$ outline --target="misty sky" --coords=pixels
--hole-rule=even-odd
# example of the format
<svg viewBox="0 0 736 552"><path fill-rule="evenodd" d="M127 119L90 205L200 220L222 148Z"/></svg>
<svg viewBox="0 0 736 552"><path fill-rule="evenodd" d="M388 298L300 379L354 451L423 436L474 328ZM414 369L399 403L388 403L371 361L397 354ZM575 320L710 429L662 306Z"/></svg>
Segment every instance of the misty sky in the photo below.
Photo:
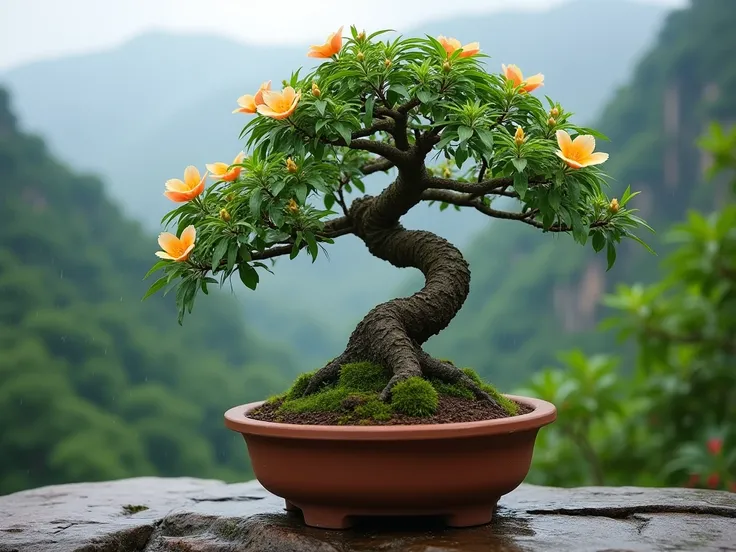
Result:
<svg viewBox="0 0 736 552"><path fill-rule="evenodd" d="M354 23L369 29L389 27L399 29L415 26L423 20L501 10L539 10L562 4L569 0L371 0L367 2L346 0L0 0L0 70L36 60L98 50L113 46L145 31L158 30L172 30L180 32L204 32L221 34L243 42L292 43L316 42L341 25ZM636 0L678 7L687 0Z"/></svg>

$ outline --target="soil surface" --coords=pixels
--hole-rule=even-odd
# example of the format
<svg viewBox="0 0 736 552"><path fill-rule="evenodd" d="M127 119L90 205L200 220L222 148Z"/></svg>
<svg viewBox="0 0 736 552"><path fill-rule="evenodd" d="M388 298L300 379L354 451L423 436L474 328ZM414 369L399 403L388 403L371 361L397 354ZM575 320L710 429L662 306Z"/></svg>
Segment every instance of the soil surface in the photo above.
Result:
<svg viewBox="0 0 736 552"><path fill-rule="evenodd" d="M387 421L372 421L358 425L410 425L439 424L480 421L505 418L510 416L498 406L470 399L444 395L440 395L437 411L432 417L414 417L396 413ZM281 401L275 401L272 403L266 404L251 412L248 417L262 421L306 425L357 425L337 423L349 410L329 412L282 413L278 411ZM531 412L534 408L518 403L519 407L519 414L525 414Z"/></svg>

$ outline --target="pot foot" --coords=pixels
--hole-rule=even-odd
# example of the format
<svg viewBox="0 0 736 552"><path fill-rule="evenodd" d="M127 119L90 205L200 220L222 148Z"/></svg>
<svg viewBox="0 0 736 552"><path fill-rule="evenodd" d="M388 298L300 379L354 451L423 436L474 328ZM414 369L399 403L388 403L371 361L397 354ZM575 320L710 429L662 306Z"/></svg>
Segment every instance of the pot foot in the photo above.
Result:
<svg viewBox="0 0 736 552"><path fill-rule="evenodd" d="M285 507L286 511L291 512L299 512L300 510L299 508L287 500L285 500Z"/></svg>
<svg viewBox="0 0 736 552"><path fill-rule="evenodd" d="M352 526L352 522L348 515L343 511L338 509L319 507L304 507L302 510L305 524L312 527L327 529L346 529Z"/></svg>
<svg viewBox="0 0 736 552"><path fill-rule="evenodd" d="M445 515L445 524L450 527L468 527L484 525L491 522L495 508L494 504L483 507L476 507L467 509L457 510L446 516Z"/></svg>

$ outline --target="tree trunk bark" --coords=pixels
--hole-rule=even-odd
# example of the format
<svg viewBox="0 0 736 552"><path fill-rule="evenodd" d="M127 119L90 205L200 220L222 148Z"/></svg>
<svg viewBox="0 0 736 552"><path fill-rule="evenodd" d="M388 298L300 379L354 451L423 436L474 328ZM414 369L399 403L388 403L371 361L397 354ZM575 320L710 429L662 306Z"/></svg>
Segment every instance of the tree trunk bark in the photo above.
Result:
<svg viewBox="0 0 736 552"><path fill-rule="evenodd" d="M414 376L432 376L451 382L462 382L480 398L496 403L457 367L434 359L422 351L421 347L429 338L445 329L460 310L469 293L470 270L460 251L446 240L430 232L417 230L408 230L399 224L397 216L386 213L387 197L383 194L377 198L367 197L353 202L350 212L356 235L362 239L372 254L400 268L411 267L419 269L425 276L425 286L410 297L395 299L374 307L357 326L351 335L344 353L315 374L311 380L306 393L312 393L325 384L338 378L341 365L351 362L370 361L388 368L394 375L380 397L387 401L394 384ZM396 194L390 205L395 211L409 211L413 199L405 194ZM393 185L386 190L391 195Z"/></svg>

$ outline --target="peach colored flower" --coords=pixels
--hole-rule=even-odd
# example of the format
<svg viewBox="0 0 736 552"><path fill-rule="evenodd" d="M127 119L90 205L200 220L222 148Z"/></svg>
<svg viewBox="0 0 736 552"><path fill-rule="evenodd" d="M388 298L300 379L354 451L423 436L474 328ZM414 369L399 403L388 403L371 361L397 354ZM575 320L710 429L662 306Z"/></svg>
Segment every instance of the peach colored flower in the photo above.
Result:
<svg viewBox="0 0 736 552"><path fill-rule="evenodd" d="M325 43L321 45L312 45L309 50L307 56L314 58L329 58L339 53L342 47L342 35L343 25L336 32L329 35Z"/></svg>
<svg viewBox="0 0 736 552"><path fill-rule="evenodd" d="M555 152L570 168L577 169L603 163L609 158L609 154L600 152L594 153L595 145L595 138L590 135L579 135L573 141L567 132L563 130L558 130L556 134L559 150Z"/></svg>
<svg viewBox="0 0 736 552"><path fill-rule="evenodd" d="M237 102L240 107L237 109L233 110L233 113L240 113L253 114L257 112L257 106L263 104L263 92L271 89L271 81L266 82L262 83L255 95L246 94L238 98Z"/></svg>
<svg viewBox="0 0 736 552"><path fill-rule="evenodd" d="M480 52L479 42L475 42L469 43L463 46L461 45L460 41L452 37L445 37L440 35L437 39L443 47L447 53L449 55L453 54L456 50L461 49L462 51L459 57L463 58L472 56Z"/></svg>
<svg viewBox="0 0 736 552"><path fill-rule="evenodd" d="M163 251L158 251L154 254L160 258L180 262L186 261L191 253L195 245L196 235L196 230L194 226L190 225L183 230L180 239L168 232L161 233L158 238L158 242Z"/></svg>
<svg viewBox="0 0 736 552"><path fill-rule="evenodd" d="M221 162L218 162L206 165L207 170L211 173L211 177L217 180L226 181L232 181L236 180L242 171L242 167L238 166L235 166L230 169L228 164ZM244 158L244 153L242 152L236 156L231 165L238 165L242 163Z"/></svg>
<svg viewBox="0 0 736 552"><path fill-rule="evenodd" d="M184 181L177 179L171 179L166 181L165 186L166 190L163 195L175 202L187 202L200 195L204 190L207 172L201 177L197 168L193 166L188 166L184 172Z"/></svg>
<svg viewBox="0 0 736 552"><path fill-rule="evenodd" d="M537 74L524 79L522 71L515 65L508 65L502 64L502 70L505 77L513 82L515 86L522 86L523 91L528 93L543 85L544 75L540 73Z"/></svg>
<svg viewBox="0 0 736 552"><path fill-rule="evenodd" d="M268 91L263 91L263 96L264 104L258 105L257 110L259 114L276 119L284 119L293 114L301 97L301 91L297 92L291 86L287 86L282 92Z"/></svg>

